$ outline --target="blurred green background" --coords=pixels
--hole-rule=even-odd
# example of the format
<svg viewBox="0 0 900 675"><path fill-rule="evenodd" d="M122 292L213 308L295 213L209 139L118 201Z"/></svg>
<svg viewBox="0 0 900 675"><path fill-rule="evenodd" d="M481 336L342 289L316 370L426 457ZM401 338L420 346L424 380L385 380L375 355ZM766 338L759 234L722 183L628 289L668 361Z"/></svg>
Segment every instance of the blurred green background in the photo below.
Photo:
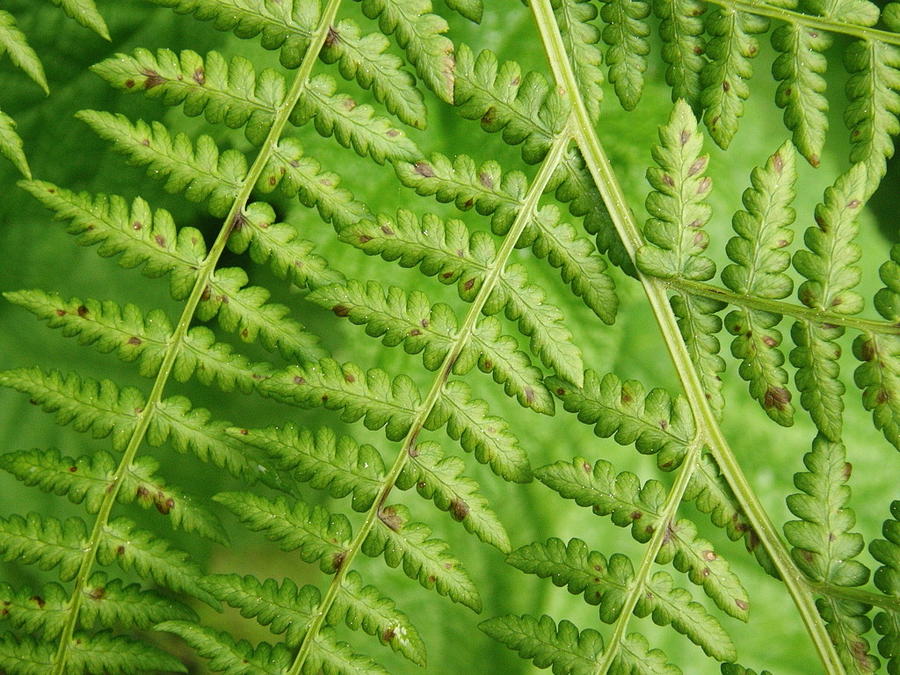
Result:
<svg viewBox="0 0 900 675"><path fill-rule="evenodd" d="M35 177L75 189L142 197L173 211L179 224L199 227L211 241L220 225L199 208L165 192L139 168L130 167L72 116L82 108L104 109L165 122L192 135L210 133L221 145L250 150L241 133L209 125L139 96L120 96L87 69L92 63L133 47L214 50L250 57L259 67L277 65L276 55L195 20L142 2L97 2L111 29L111 44L74 24L47 3L17 0L6 3L44 61L52 91L48 98L7 60L0 61L0 106L17 120ZM502 556L415 496L394 494L449 543L478 586L485 605L481 616L430 593L378 560L357 558L360 573L396 601L422 633L428 649L428 673L528 673L536 669L476 629L482 619L508 613L547 614L606 632L594 609L550 583L506 567ZM0 203L0 291L33 288L162 308L175 320L179 310L163 280L150 280L76 244L59 223L14 184L18 178L6 162L0 163L3 197ZM615 326L604 326L570 294L550 266L519 251L513 254L563 311L590 368L677 391L677 382L638 284L617 273L621 309ZM744 665L801 675L820 670L793 607L780 584L762 574L745 553L699 515L701 530L731 561L752 594L751 620L746 626L728 617L720 619L735 641ZM729 355L724 429L749 478L777 523L789 518L784 502L814 431L802 412L791 430L773 425L751 399ZM550 537L580 537L602 553L641 553L627 532L558 497L540 484L506 485L467 456L467 464L518 546ZM732 218L753 167L760 164L788 137L773 99L768 38L764 37L743 125L727 154L709 144L714 189L711 252L721 265ZM610 459L619 469L670 482L647 457L597 436L558 406L555 420L542 419L508 399L489 377L473 371L466 379L517 432L535 467L576 456ZM0 301L0 369L40 364L150 390L150 381L137 376L136 369L43 327L26 310ZM608 88L599 130L635 212L642 221L650 147L672 107L654 43L647 87L637 111L624 114ZM897 497L897 455L873 427L850 377L854 366L845 337L846 441L854 469L851 481L859 529L868 539L878 536L890 500ZM233 572L324 585L321 574L225 516L233 541L229 549L169 530L158 514L120 506L115 510L174 540L212 572ZM271 288L275 299L291 306L294 316L319 334L337 359L410 375L425 389L432 379L417 357L383 347L356 327L317 308L259 267L226 253L222 265L246 265L253 283ZM289 130L375 212L392 212L399 207L457 217L453 209L399 187L391 168L366 161L309 128ZM335 242L333 230L295 200L276 203L280 217L294 225L348 276L417 288L465 313L453 289ZM330 424L378 447L390 459L399 447L357 425L346 427L329 412L295 410L262 399L170 382L167 393L183 393L221 419L252 426L292 421L312 428ZM451 38L520 61L525 67L548 71L528 8L518 3L490 3L481 26L451 18ZM109 445L60 427L18 393L0 390L0 451L53 446L74 457ZM409 132L425 153L469 154L478 162L496 158L508 169L523 169L518 152L427 96L430 115L426 132ZM798 234L812 223L812 212L824 189L847 165L847 132L842 121L844 74L840 66L841 39L830 51L829 94L833 108L828 150L818 171L802 162L796 205ZM899 175L895 165L861 224L863 294L869 298L878 287L877 270L897 233ZM160 459L162 476L205 499L237 484L217 470L167 448L145 449ZM30 511L61 517L80 513L80 507L0 475L0 515ZM631 622L688 674L718 673L718 666L679 634L636 617ZM423 672L363 635L340 629L340 636L378 659L392 673ZM230 611L220 614L196 605L205 622L252 640L266 639L267 632ZM13 563L0 563L0 581L37 585L53 576ZM156 636L200 674L203 663L177 640ZM485 229L487 221L471 211L463 216L469 227ZM353 2L341 10L375 31ZM369 94L347 83L341 87L366 102ZM253 358L276 358L256 348L240 346ZM692 586L695 598L710 606L702 592ZM347 503L330 506L351 516ZM334 67L321 64L316 69L338 75ZM303 494L310 501L323 499L311 490ZM690 586L684 576L674 572L680 585Z"/></svg>

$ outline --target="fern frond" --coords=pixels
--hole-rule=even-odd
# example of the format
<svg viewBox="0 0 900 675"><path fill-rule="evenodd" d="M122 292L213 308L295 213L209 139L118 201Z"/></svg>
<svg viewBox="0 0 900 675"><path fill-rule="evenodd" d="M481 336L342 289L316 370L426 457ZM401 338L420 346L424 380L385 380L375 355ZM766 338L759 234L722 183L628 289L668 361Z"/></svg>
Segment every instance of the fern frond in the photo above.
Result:
<svg viewBox="0 0 900 675"><path fill-rule="evenodd" d="M425 588L433 588L440 594L477 612L481 612L482 602L479 593L461 563L447 553L448 545L441 540L430 538L432 531L428 526L422 523L411 522L411 514L404 505L389 505L378 510L378 522L382 525L371 530L362 545L362 552L371 557L383 556L388 566L397 567L402 563L404 573L410 578L416 580Z"/></svg>
<svg viewBox="0 0 900 675"><path fill-rule="evenodd" d="M688 104L678 100L667 124L659 130L660 145L654 146L653 156L658 167L648 169L647 178L654 190L647 196L646 207L651 217L643 228L647 243L637 250L636 264L645 273L662 278L681 278L697 281L709 280L715 274L715 263L703 254L709 243L708 235L703 229L710 217L711 209L705 201L711 187L711 179L703 175L708 163L708 155L701 155L703 139ZM718 355L720 345L715 335L721 330L722 322L716 314L725 305L719 301L676 293L671 302L681 332L714 411L719 415L724 405L719 374L726 368L724 362Z"/></svg>
<svg viewBox="0 0 900 675"><path fill-rule="evenodd" d="M826 189L823 203L816 207L815 216L817 225L807 229L804 238L807 249L796 252L793 266L807 279L798 288L798 298L808 307L844 315L859 313L863 306L863 298L852 289L860 282L860 271L855 265L861 254L859 246L853 242L858 232L857 218L864 203L866 184L866 170L864 165L858 164L837 179L834 185ZM844 386L838 378L840 348L835 341L845 332L841 326L819 326L797 321L792 330L792 336L797 346L790 354L791 362L798 368L796 382L801 394L801 403L810 413L817 428L831 440L838 442L841 436Z"/></svg>
<svg viewBox="0 0 900 675"><path fill-rule="evenodd" d="M111 454L104 452L74 458L62 455L57 449L21 451L0 455L0 467L28 485L36 485L45 491L67 496L74 503L85 503L86 512L96 513L111 485L117 462ZM217 517L178 488L167 486L164 480L156 476L159 465L152 457L141 457L130 467L117 494L119 503L136 503L145 509L154 508L161 514L167 516L174 526L198 533L217 542L226 543L229 539Z"/></svg>
<svg viewBox="0 0 900 675"><path fill-rule="evenodd" d="M590 0L561 0L554 9L560 31L579 86L580 93L592 120L596 123L600 114L600 103L602 96L603 75L601 70L602 56L597 44L601 37L600 30L591 22L597 18L597 9Z"/></svg>
<svg viewBox="0 0 900 675"><path fill-rule="evenodd" d="M681 397L673 398L663 389L654 389L647 393L639 382L632 380L622 382L613 373L601 377L590 369L584 373L584 388L578 388L558 378L551 377L547 381L548 386L560 399L568 412L577 413L579 421L594 426L594 433L603 438L612 436L615 441L623 445L635 444L639 452L646 454L660 453L659 464L667 471L678 465L692 442L695 432L694 422L687 402Z"/></svg>
<svg viewBox="0 0 900 675"><path fill-rule="evenodd" d="M32 512L23 517L12 513L8 519L0 518L0 553L5 561L14 560L24 564L34 564L47 571L58 566L60 580L67 581L74 578L80 565L81 550L87 538L87 529L84 521L78 518L69 518L64 522L54 518L45 518L39 514Z"/></svg>
<svg viewBox="0 0 900 675"><path fill-rule="evenodd" d="M415 86L414 78L404 70L402 60L387 51L390 41L380 33L373 33L361 36L359 27L350 19L344 19L331 28L320 56L327 63L337 63L342 76L347 79L355 79L362 88L371 89L375 98L403 122L417 128L425 128L426 111L421 93Z"/></svg>
<svg viewBox="0 0 900 675"><path fill-rule="evenodd" d="M534 543L518 549L508 556L508 562L516 568L543 578L551 577L556 586L567 586L570 593L577 595L584 594L586 602L599 605L600 618L609 624L618 618L635 575L630 561L625 555L615 554L608 559L598 552L589 550L583 541L574 538L567 544L554 537L544 543ZM656 625L670 625L703 649L705 653L720 660L733 659L736 653L730 638L715 618L708 614L702 606L692 600L689 592L674 587L671 577L663 572L656 572L646 585L646 592L642 594L633 612L640 617L651 615Z"/></svg>
<svg viewBox="0 0 900 675"><path fill-rule="evenodd" d="M883 524L882 533L885 539L872 540L869 549L873 557L882 564L874 573L873 578L875 584L884 594L896 597L900 595L900 501L896 500L891 503L891 515ZM887 661L887 671L894 674L900 667L900 654L895 647L900 641L900 615L896 612L884 611L875 616L874 625L876 632L883 637L878 643L879 654Z"/></svg>
<svg viewBox="0 0 900 675"><path fill-rule="evenodd" d="M112 519L107 523L97 549L97 561L101 564L108 565L114 562L126 571L132 570L141 577L149 578L161 585L176 591L189 594L214 607L218 606L214 597L204 590L200 584L203 575L199 566L191 560L189 554L172 548L166 542L148 531L137 528L133 522L123 517Z"/></svg>
<svg viewBox="0 0 900 675"><path fill-rule="evenodd" d="M727 148L738 128L738 122L743 113L743 103L748 97L750 92L747 82L753 74L751 59L757 55L759 48L755 35L769 31L769 19L738 11L725 7L717 7L706 17L706 29L710 37L706 46L706 54L709 59L703 67L701 78L702 91L700 100L704 110L703 119L712 137L720 147Z"/></svg>
<svg viewBox="0 0 900 675"><path fill-rule="evenodd" d="M11 117L0 110L0 153L5 157L12 162L22 175L29 179L31 178L32 174L25 155L23 142L16 130L16 123Z"/></svg>
<svg viewBox="0 0 900 675"><path fill-rule="evenodd" d="M373 586L369 585L364 586L361 576L352 570L346 576L327 618L333 624L344 623L353 630L361 628L367 633L374 636L417 665L426 667L426 649L419 632L404 613L396 609L395 604Z"/></svg>
<svg viewBox="0 0 900 675"><path fill-rule="evenodd" d="M386 436L392 440L402 440L409 430L421 402L421 397L411 379L402 375L392 379L383 371L375 369L365 372L351 363L341 365L335 361L327 359L305 368L293 366L259 383L259 391L283 402L304 407L324 406L329 409L342 411L341 419L352 422L362 418L366 427L373 430L386 427ZM426 429L435 430L446 425L448 435L459 441L464 450L474 453L478 461L489 464L494 472L508 480L525 482L531 478L527 457L505 421L488 415L485 404L479 400L473 400L468 386L460 382L450 382L444 388L425 424Z"/></svg>
<svg viewBox="0 0 900 675"><path fill-rule="evenodd" d="M369 155L377 164L397 160L410 160L421 155L415 143L399 129L395 128L389 120L374 115L374 109L368 105L358 105L350 95L336 93L336 82L328 75L317 75L311 79L292 114L291 122L299 126L312 119L318 132L325 137L333 135L340 144L352 149L362 156Z"/></svg>
<svg viewBox="0 0 900 675"><path fill-rule="evenodd" d="M503 141L511 145L522 144L522 158L531 165L540 162L546 154L553 138L561 131L567 118L568 104L564 98L552 90L542 75L533 71L523 74L518 63L510 61L499 64L493 52L485 50L476 56L466 44L460 44L456 53L454 104L463 118L480 121L482 129L491 132L502 132Z"/></svg>
<svg viewBox="0 0 900 675"><path fill-rule="evenodd" d="M486 233L470 233L463 222L453 219L445 222L429 213L420 221L413 213L400 209L394 219L379 215L377 222L366 221L340 232L341 238L371 255L379 255L387 261L398 260L400 265L406 267L418 266L425 275L437 277L443 284L457 283L459 295L468 302L474 299L496 253L493 241ZM489 315L504 310L508 318L518 322L520 331L531 339L531 349L549 367L575 383L581 380L581 352L575 345L558 308L546 302L544 292L528 281L523 266L515 264L506 267L483 311Z"/></svg>
<svg viewBox="0 0 900 675"><path fill-rule="evenodd" d="M232 512L251 530L261 532L285 551L296 551L303 560L310 563L318 562L323 572L332 573L340 567L344 550L353 535L349 520L341 514L332 514L320 506L308 506L303 502L280 497L272 499L248 493L227 492L215 495L214 500Z"/></svg>
<svg viewBox="0 0 900 675"><path fill-rule="evenodd" d="M701 73L706 62L703 56L706 47L703 35L703 25L702 14L707 10L698 0L652 0L653 13L661 20L659 31L663 42L662 57L667 66L666 71L666 81L672 88L672 100L685 99L693 109L699 109L702 92Z"/></svg>
<svg viewBox="0 0 900 675"><path fill-rule="evenodd" d="M828 102L824 95L826 84L824 77L827 63L824 53L831 44L833 38L827 33L790 22L776 27L771 36L772 45L779 54L772 66L772 74L779 83L776 93L776 104L784 110L784 123L793 133L792 141L798 150L813 167L819 165L828 125Z"/></svg>
<svg viewBox="0 0 900 675"><path fill-rule="evenodd" d="M46 321L50 327L61 328L65 336L76 336L81 344L92 344L102 352L114 352L124 361L139 361L139 370L142 375L155 376L163 359L173 328L167 316L159 310L152 310L145 316L140 308L129 303L122 307L111 301L83 300L79 298L64 299L56 294L49 294L39 290L4 293L8 300L25 308ZM215 341L213 333L206 328L198 326L189 330L184 339L184 348L176 358L173 373L176 380L185 381L195 375L204 385L215 384L225 391L232 391L236 388L245 393L252 391L257 381L266 376L267 368L261 364L252 364L243 356L234 352L229 345Z"/></svg>
<svg viewBox="0 0 900 675"><path fill-rule="evenodd" d="M516 616L510 615L486 620L479 625L480 629L493 638L519 653L522 658L532 660L537 668L552 668L553 674L591 675L603 650L603 640L601 634L591 628L581 631L571 622L564 620L557 625L550 616L544 615L537 619L528 615Z"/></svg>
<svg viewBox="0 0 900 675"><path fill-rule="evenodd" d="M480 23L482 18L483 10L482 0L446 0L446 3L449 8L459 13L466 18L475 23Z"/></svg>
<svg viewBox="0 0 900 675"><path fill-rule="evenodd" d="M258 181L257 188L261 193L268 193L278 188L289 197L296 196L305 206L316 207L323 220L333 224L336 229L353 225L361 220L372 217L367 206L363 203L356 201L350 190L340 187L341 178L333 172L323 172L318 161L314 157L305 156L300 142L293 138L282 138L273 150L269 160Z"/></svg>
<svg viewBox="0 0 900 675"><path fill-rule="evenodd" d="M231 430L241 441L262 450L275 461L280 469L289 473L296 480L310 483L314 488L327 490L332 497L339 498L352 494L352 508L356 511L366 511L376 499L385 473L385 467L381 456L375 448L367 444L360 445L349 436L336 436L331 429L324 427L314 433L289 423L283 426L260 429L237 429Z"/></svg>
<svg viewBox="0 0 900 675"><path fill-rule="evenodd" d="M593 466L584 458L577 458L571 462L561 462L535 470L536 477L565 498L572 499L581 506L591 507L597 515L611 515L613 523L621 527L631 526L632 537L645 544L660 525L661 512L667 494L664 486L656 480L647 481L642 487L637 476L627 472L616 474L612 464L600 459ZM687 573L693 583L701 585L718 607L732 616L745 620L748 615L749 599L746 591L726 560L715 552L711 543L698 536L695 526L687 519L668 523L667 537L656 557L656 562L662 564L672 561L676 568Z"/></svg>
<svg viewBox="0 0 900 675"><path fill-rule="evenodd" d="M25 35L18 27L15 17L7 11L0 10L0 55L7 55L12 63L28 75L45 93L50 92L43 66L37 54L29 44Z"/></svg>
<svg viewBox="0 0 900 675"><path fill-rule="evenodd" d="M290 667L292 654L288 647L283 644L272 645L263 642L254 647L244 640L236 641L228 634L194 623L173 620L163 622L155 626L156 630L172 633L182 638L201 656L208 660L207 666L214 672L221 672L227 675L264 675L273 671L282 671Z"/></svg>
<svg viewBox="0 0 900 675"><path fill-rule="evenodd" d="M858 387L863 390L863 404L866 409L872 410L875 426L883 432L887 440L900 450L900 337L865 332L856 338L853 345L854 356L862 362L853 375ZM874 305L879 312L886 320L895 323L900 322L900 245L893 245L890 259L880 267L880 276L885 286L876 293Z"/></svg>
<svg viewBox="0 0 900 675"><path fill-rule="evenodd" d="M182 193L192 202L208 201L208 207L213 216L224 217L231 207L248 169L246 156L231 148L221 153L212 138L205 135L199 137L195 144L183 132L172 136L161 122L146 123L142 119L132 123L125 115L94 111L80 111L76 116L87 124L102 138L110 142L115 150L127 156L133 164L146 166L149 174L166 181L164 187L169 192Z"/></svg>
<svg viewBox="0 0 900 675"><path fill-rule="evenodd" d="M843 58L846 69L851 75L846 84L846 93L850 102L844 113L844 120L850 130L851 148L850 160L854 163L864 163L867 168L867 196L876 190L887 170L887 160L894 155L894 145L892 137L900 133L900 48L872 40L860 40L852 43L843 51Z"/></svg>
<svg viewBox="0 0 900 675"><path fill-rule="evenodd" d="M103 18L96 8L94 0L50 0L53 4L59 7L71 18L84 27L88 28L107 40L110 39L109 31Z"/></svg>
<svg viewBox="0 0 900 675"><path fill-rule="evenodd" d="M794 150L789 143L784 143L768 160L765 167L756 167L751 174L752 186L744 192L742 200L745 209L734 214L732 224L737 236L730 239L725 249L733 263L723 269L721 275L724 284L731 290L743 295L777 299L787 297L793 289L793 282L785 272L790 264L790 254L784 250L793 240L792 223L796 214L790 206L793 200L796 175ZM793 411L787 373L783 367L784 357L779 348L783 335L774 327L781 321L781 316L767 312L741 308L730 313L725 319L726 328L735 337L731 348L733 356L742 360L739 375L750 383L750 393L761 405L770 418L786 427L793 423Z"/></svg>
<svg viewBox="0 0 900 675"><path fill-rule="evenodd" d="M405 49L408 59L416 68L417 73L433 92L446 103L452 103L454 99L454 45L444 34L450 27L440 15L432 14L431 0L413 0L402 2L395 0L360 0L363 11L369 18L378 19L381 31L385 34L394 34L399 45Z"/></svg>
<svg viewBox="0 0 900 675"><path fill-rule="evenodd" d="M432 305L423 292L415 291L408 295L398 287L385 288L376 282L363 283L352 280L345 285L324 287L311 294L307 299L350 319L353 323L365 325L367 334L376 337L383 337L382 342L388 346L402 345L409 354L423 351L423 360L427 369L434 371L441 366L459 330L458 320L450 307L442 303ZM492 317L485 317L479 323L453 366L453 373L463 375L477 364L482 371L491 373L498 384L505 384L506 395L515 396L522 405L547 414L553 412L553 399L542 380L543 374L532 365L527 355L519 350L515 339L501 333L501 323Z"/></svg>
<svg viewBox="0 0 900 675"><path fill-rule="evenodd" d="M784 527L785 536L792 545L792 557L801 571L813 580L844 587L862 586L869 578L869 569L855 559L864 548L863 536L849 531L855 523L855 514L849 506L850 489L847 484L851 469L842 445L819 434L813 442L812 450L803 458L808 472L794 474L794 484L802 492L788 496L787 503L791 512L801 520L787 522ZM870 622L865 616L869 608L857 602L825 597L816 603L828 627L828 631L846 668L855 672L869 672L876 668L868 654L868 642L862 637L869 630Z"/></svg>
<svg viewBox="0 0 900 675"><path fill-rule="evenodd" d="M84 589L84 605L78 621L84 628L118 626L138 629L146 629L167 618L198 620L195 612L186 605L153 592L142 590L138 584L125 585L120 579L109 580L104 572L95 572ZM13 627L34 634L40 634L44 640L53 640L61 634L68 612L69 592L58 583L48 583L36 591L27 587L16 590L6 584L0 584L0 603L3 607L2 620L8 620Z"/></svg>
<svg viewBox="0 0 900 675"><path fill-rule="evenodd" d="M420 495L427 499L431 499L440 510L449 512L452 518L462 523L466 530L476 535L483 541L505 552L510 550L509 537L504 527L485 499L478 491L478 483L463 475L464 463L458 457L444 456L438 443L424 442L409 451L410 459L397 481L397 487L405 490L415 486Z"/></svg>
<svg viewBox="0 0 900 675"><path fill-rule="evenodd" d="M187 669L180 660L157 648L124 636L104 632L91 635L75 633L66 665L74 672L131 672L139 668L167 672L188 673ZM12 672L34 675L50 672L54 663L54 650L51 644L38 642L30 636L16 637L6 633L0 637L0 667L7 668Z"/></svg>
<svg viewBox="0 0 900 675"><path fill-rule="evenodd" d="M496 162L490 161L479 167L466 155L459 155L452 161L444 155L433 153L430 162L422 160L415 163L397 163L395 168L402 182L421 195L435 195L440 202L454 201L457 207L464 211L474 206L481 215L491 215L492 230L499 235L505 235L511 226L527 192L527 180L521 172L514 172L504 175ZM579 236L571 226L560 222L560 212L553 204L539 209L531 223L526 227L518 245L523 246L530 245L536 256L548 259L551 265L560 269L563 281L570 284L575 295L579 297L605 322L612 323L618 302L611 279L605 274L606 264L595 252L594 247L588 240Z"/></svg>
<svg viewBox="0 0 900 675"><path fill-rule="evenodd" d="M644 73L647 69L647 55L651 49L647 39L650 33L646 20L650 12L650 4L642 0L604 0L600 10L600 15L605 25L601 33L602 40L607 46L605 54L606 61L609 66L609 79L624 110L633 110L641 98L644 84Z"/></svg>

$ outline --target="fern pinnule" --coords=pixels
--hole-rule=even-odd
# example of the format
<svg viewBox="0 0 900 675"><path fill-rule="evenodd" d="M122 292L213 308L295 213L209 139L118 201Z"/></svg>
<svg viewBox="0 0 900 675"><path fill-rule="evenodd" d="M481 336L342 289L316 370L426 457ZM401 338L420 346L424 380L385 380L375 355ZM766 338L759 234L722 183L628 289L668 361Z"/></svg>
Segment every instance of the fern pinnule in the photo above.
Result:
<svg viewBox="0 0 900 675"><path fill-rule="evenodd" d="M385 288L376 282L360 283L352 280L345 285L335 285L318 289L308 299L329 309L339 316L346 316L354 323L365 325L367 334L380 338L387 347L401 344L408 353L423 352L424 366L432 371L438 369L449 351L459 327L457 318L450 307L442 303L432 305L423 292L416 291L408 295L398 287ZM515 338L502 334L499 320L485 316L476 326L470 341L462 351L453 366L453 374L463 375L477 365L482 371L491 373L498 384L504 384L507 395L515 396L521 405L549 415L553 412L553 399L542 380L543 374L531 364L530 357L519 349Z"/></svg>
<svg viewBox="0 0 900 675"><path fill-rule="evenodd" d="M854 241L858 231L857 219L865 200L866 184L866 166L858 163L825 191L824 202L817 206L815 214L817 225L807 229L804 238L807 249L796 252L793 265L806 279L798 289L798 297L804 305L815 309L828 310L840 315L851 315L862 311L863 299L854 289L860 279L860 269L854 265L860 258L860 248ZM798 368L796 382L801 394L801 403L809 412L819 431L832 441L839 442L841 438L844 384L838 379L840 348L835 341L845 333L843 326L819 325L798 321L792 327L792 336L797 347L790 354L792 364Z"/></svg>
<svg viewBox="0 0 900 675"><path fill-rule="evenodd" d="M602 56L597 44L601 37L600 31L593 23L598 13L594 4L588 0L561 0L555 8L555 12L560 30L567 47L581 92L591 118L596 122L600 115L600 103L602 99L602 84L604 80L601 68Z"/></svg>
<svg viewBox="0 0 900 675"><path fill-rule="evenodd" d="M790 205L795 195L794 186L796 179L794 152L789 143L785 143L768 160L764 167L755 168L751 175L752 186L745 191L742 198L744 209L735 213L732 222L736 235L727 244L726 251L733 262L721 271L723 283L731 290L742 295L776 299L786 298L793 290L793 282L785 272L790 265L790 254L785 250L793 240L793 231L790 227L796 215ZM772 419L786 427L793 423L793 411L787 373L783 367L784 357L778 346L782 343L782 334L776 327L782 316L773 313L739 307L725 317L726 328L734 337L731 349L733 355L741 360L739 374L750 383L750 392Z"/></svg>
<svg viewBox="0 0 900 675"><path fill-rule="evenodd" d="M801 520L787 522L784 527L785 535L793 547L792 556L800 570L812 580L841 587L862 586L869 579L869 569L861 562L855 559L864 548L863 535L850 531L856 520L854 511L849 507L850 491L848 484L851 470L843 445L819 434L813 442L812 449L803 459L808 472L794 474L794 483L801 492L787 497L788 508ZM841 600L827 595L817 602L818 609L827 625L844 667L864 672L877 670L877 659L868 654L869 644L863 637L870 627L870 620L866 617L869 607L853 600Z"/></svg>
<svg viewBox="0 0 900 675"><path fill-rule="evenodd" d="M393 34L397 42L405 51L408 58L425 84L442 100L448 103L453 102L454 62L454 44L444 34L450 27L440 15L433 14L431 0L409 0L403 3L396 0L361 0L362 11L370 18L378 20L380 29L385 34Z"/></svg>
<svg viewBox="0 0 900 675"><path fill-rule="evenodd" d="M685 99L695 111L700 108L702 91L701 74L706 63L703 57L706 47L702 14L707 11L703 4L695 0L653 0L651 4L654 13L660 20L659 32L663 43L661 56L666 64L666 81L672 89L672 100Z"/></svg>
<svg viewBox="0 0 900 675"><path fill-rule="evenodd" d="M897 598L900 594L900 501L896 500L890 504L891 515L883 522L882 535L886 538L873 540L868 547L873 557L882 564L874 573L873 580L877 588L885 594ZM873 621L876 632L883 637L878 642L879 654L887 661L888 672L892 672L900 666L900 656L894 648L900 638L900 627L897 620L897 614L888 611L878 613Z"/></svg>
<svg viewBox="0 0 900 675"><path fill-rule="evenodd" d="M644 86L644 73L647 69L647 58L650 48L647 38L651 32L645 20L650 14L650 4L642 0L605 0L600 9L600 16L605 25L601 32L602 41L606 44L605 58L609 68L608 80L613 86L619 101L624 109L633 111L641 97Z"/></svg>
<svg viewBox="0 0 900 675"><path fill-rule="evenodd" d="M623 527L631 526L631 534L639 542L646 543L661 524L659 515L665 499L665 487L656 480L647 481L642 487L637 476L628 472L616 474L612 464L600 459L593 466L582 457L536 469L535 475L538 479L565 498L573 499L581 506L591 507L597 515L610 515L614 524ZM662 564L672 562L679 571L686 572L693 583L701 585L719 608L734 617L747 620L750 599L740 580L730 568L728 561L716 553L711 543L698 536L695 525L686 519L668 524L667 539L657 555L656 562Z"/></svg>

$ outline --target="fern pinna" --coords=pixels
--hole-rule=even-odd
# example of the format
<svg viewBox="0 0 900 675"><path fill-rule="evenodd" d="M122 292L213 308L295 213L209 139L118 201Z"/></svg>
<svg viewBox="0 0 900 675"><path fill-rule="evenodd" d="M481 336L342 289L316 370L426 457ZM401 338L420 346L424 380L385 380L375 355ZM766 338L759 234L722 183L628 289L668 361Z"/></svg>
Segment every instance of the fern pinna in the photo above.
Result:
<svg viewBox="0 0 900 675"><path fill-rule="evenodd" d="M415 666L426 666L428 640L393 598L366 579L372 557L462 607L481 612L488 579L469 569L438 532L447 522L398 492L413 490L523 572L545 578L598 607L600 622L586 627L538 613L487 617L480 629L538 666L562 673L681 672L633 615L670 627L701 650L679 665L691 673L706 656L730 674L767 655L739 653L735 636L752 612L753 595L723 540L739 540L763 571L784 583L826 673L896 671L898 660L897 501L885 506L882 536L855 532L845 406L863 406L888 444L900 449L900 245L880 267L874 318L863 318L858 217L886 173L900 114L900 14L896 3L746 3L739 0L531 0L530 6L486 7L476 0L362 0L151 0L241 41L242 49L277 51L278 67L261 67L245 56L139 48L115 54L93 68L110 86L176 106L216 136L176 131L175 124L86 109L77 118L171 192L203 205L220 225L212 242L142 197L82 193L30 176L19 185L50 209L80 243L150 277L165 277L182 311L175 321L161 309L35 289L7 292L5 297L78 341L131 362L153 383L141 389L75 372L26 367L0 373L0 380L71 426L112 444L90 456L46 447L3 454L1 467L26 484L65 497L88 513L63 520L33 512L0 519L2 557L59 574L39 587L2 585L1 670L12 673L187 672L186 659L158 634L177 635L217 673L387 672L376 650L359 650L359 628ZM779 533L722 432L728 410L722 376L730 368L748 383L750 396L774 423L790 427L805 410L816 434L794 455L796 493L785 496L791 518ZM752 171L728 236L709 203L714 189L701 122L722 149L736 136L761 35L771 31L775 93L787 130ZM563 292L583 305L594 336L618 320L619 290L641 287L672 361L681 389L649 388L586 359L580 326L554 300ZM601 141L607 82L626 111L639 105L648 71L662 66L674 103L653 150L642 226ZM167 537L119 513L127 503L157 512L177 528L228 546L225 513L325 574L325 580L207 572ZM465 452L516 491L531 480L632 532L621 547L591 537L523 539L522 523L504 521L485 495L497 491ZM529 439L481 398L488 379L467 375L477 367L539 423L563 409L603 437L655 457L661 476L647 480L610 462L604 440L533 468ZM833 181L795 242L795 192L800 158L818 167L827 140L826 51L835 40L843 40L851 166ZM271 426L226 421L170 389L192 379L227 393L253 394L279 406L326 410L387 436L376 448L336 427L308 427L308 411ZM450 38L450 26L524 12L531 14L549 66L543 74ZM328 339L295 320L320 308L390 347L421 355L425 372L398 373L335 358ZM328 163L319 135L392 170L407 193L398 209L380 212L356 197ZM422 128L448 108L521 150L518 167L425 146ZM236 484L205 505L186 487L170 484L152 449L166 444L226 471ZM312 243L321 239L409 268L456 290L459 301L429 280L410 288L368 279ZM274 636L254 644L200 618L203 607L234 607ZM38 72L15 27L4 12L6 50L30 75ZM99 32L105 30L91 2L54 3ZM28 175L23 152L3 117L0 148ZM855 356L857 399L848 399L841 375L842 350ZM296 197L307 209L303 222L279 222L282 205ZM250 283L263 266L293 290ZM732 360L721 355L722 328L729 332ZM785 316L793 348L782 349ZM428 197L450 206L431 214ZM354 519L338 510L347 496ZM125 576L98 568L117 564Z"/></svg>

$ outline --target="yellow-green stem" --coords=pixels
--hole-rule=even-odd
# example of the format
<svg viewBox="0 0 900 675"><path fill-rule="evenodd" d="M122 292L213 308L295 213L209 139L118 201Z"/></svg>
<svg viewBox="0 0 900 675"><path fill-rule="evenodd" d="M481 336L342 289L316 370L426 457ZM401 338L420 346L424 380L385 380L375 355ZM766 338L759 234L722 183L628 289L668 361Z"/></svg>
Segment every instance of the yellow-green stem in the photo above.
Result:
<svg viewBox="0 0 900 675"><path fill-rule="evenodd" d="M315 640L350 568L351 564L377 521L381 510L407 462L419 435L438 400L457 360L473 333L477 321L487 301L497 284L508 259L523 231L531 220L540 198L571 140L569 125L555 140L528 192L512 226L501 245L475 299L470 307L449 351L445 357L428 393L418 410L395 461L385 478L381 489L361 526L344 555L341 566L333 578L307 630L300 648L288 675L298 675L309 654Z"/></svg>
<svg viewBox="0 0 900 675"><path fill-rule="evenodd" d="M773 560L798 610L828 675L843 673L844 669L817 610L803 575L794 564L781 538L743 473L725 438L709 404L695 368L686 349L662 282L638 272L639 277L698 427L709 443L710 450L732 490L738 503ZM577 81L563 43L549 0L532 0L531 7L557 84L569 98L573 108L575 137L589 170L604 201L617 231L632 261L642 243L642 236L613 169L603 149L580 95Z"/></svg>

